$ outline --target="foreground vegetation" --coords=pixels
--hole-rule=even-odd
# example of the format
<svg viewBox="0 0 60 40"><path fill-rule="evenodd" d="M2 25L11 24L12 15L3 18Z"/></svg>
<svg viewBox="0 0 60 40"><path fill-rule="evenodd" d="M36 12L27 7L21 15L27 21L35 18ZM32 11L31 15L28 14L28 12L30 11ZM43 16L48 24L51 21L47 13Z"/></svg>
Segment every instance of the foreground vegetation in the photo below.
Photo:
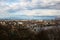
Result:
<svg viewBox="0 0 60 40"><path fill-rule="evenodd" d="M26 24L22 25L22 23L19 24L19 25L18 24L16 25L15 24L12 24L13 22L11 24L9 24L9 21L8 22L6 22L6 24L3 22L3 24L2 23L0 23L0 40L60 40L60 25L52 25L52 26L48 25L46 27L43 27L42 24L38 24L41 25L41 26L38 26L41 27L40 29L42 30L39 31L40 32L32 31L32 29L31 28L27 28ZM30 23L29 21L28 23ZM29 27L31 26L29 25ZM34 24L34 23L31 23ZM10 21L11 22L11 21ZM15 22L15 21L14 21ZM26 22L25 22L26 23ZM41 26L42 26L42 27Z"/></svg>

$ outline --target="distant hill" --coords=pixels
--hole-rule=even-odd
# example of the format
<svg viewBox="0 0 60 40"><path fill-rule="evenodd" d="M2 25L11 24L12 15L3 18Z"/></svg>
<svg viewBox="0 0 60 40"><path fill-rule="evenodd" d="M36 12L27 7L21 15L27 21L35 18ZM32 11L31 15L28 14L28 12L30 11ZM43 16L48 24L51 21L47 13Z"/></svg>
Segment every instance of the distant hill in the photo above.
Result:
<svg viewBox="0 0 60 40"><path fill-rule="evenodd" d="M22 15L20 16L13 16L4 18L0 18L0 20L48 20L55 19L55 16L30 16Z"/></svg>

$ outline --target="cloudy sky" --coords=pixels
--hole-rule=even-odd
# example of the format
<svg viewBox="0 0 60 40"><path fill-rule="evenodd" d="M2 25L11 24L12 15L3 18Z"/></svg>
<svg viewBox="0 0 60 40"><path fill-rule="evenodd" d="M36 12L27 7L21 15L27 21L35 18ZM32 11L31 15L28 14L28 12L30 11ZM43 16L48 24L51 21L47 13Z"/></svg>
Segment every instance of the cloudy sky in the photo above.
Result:
<svg viewBox="0 0 60 40"><path fill-rule="evenodd" d="M0 18L10 17L15 16L25 15L28 16L55 16L60 15L60 0L0 0Z"/></svg>

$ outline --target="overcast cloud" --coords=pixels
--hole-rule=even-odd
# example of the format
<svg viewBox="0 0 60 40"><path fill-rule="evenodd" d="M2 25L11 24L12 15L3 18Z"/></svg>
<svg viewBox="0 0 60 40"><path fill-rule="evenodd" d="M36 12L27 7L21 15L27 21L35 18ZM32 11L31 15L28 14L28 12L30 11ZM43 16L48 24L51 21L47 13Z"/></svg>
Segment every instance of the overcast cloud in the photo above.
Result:
<svg viewBox="0 0 60 40"><path fill-rule="evenodd" d="M53 16L60 15L60 0L0 0L0 18L8 17L13 16L17 16L15 15L19 16L21 15L32 16L34 15L39 16Z"/></svg>

